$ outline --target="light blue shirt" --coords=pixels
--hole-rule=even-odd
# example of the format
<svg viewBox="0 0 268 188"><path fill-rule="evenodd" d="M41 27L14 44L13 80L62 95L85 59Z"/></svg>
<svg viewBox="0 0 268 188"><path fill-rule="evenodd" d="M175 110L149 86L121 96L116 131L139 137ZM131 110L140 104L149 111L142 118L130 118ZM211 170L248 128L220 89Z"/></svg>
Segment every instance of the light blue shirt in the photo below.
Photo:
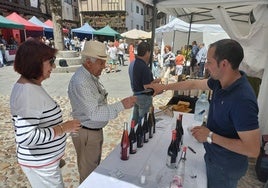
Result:
<svg viewBox="0 0 268 188"><path fill-rule="evenodd" d="M72 108L72 114L73 118L80 120L82 125L91 128L101 128L105 126L108 122L108 121L117 117L119 112L124 110L124 107L121 101L111 104L107 104L107 93L103 86L99 81L99 78L91 74L82 66L75 72L70 81L68 89L68 93L70 101Z"/></svg>

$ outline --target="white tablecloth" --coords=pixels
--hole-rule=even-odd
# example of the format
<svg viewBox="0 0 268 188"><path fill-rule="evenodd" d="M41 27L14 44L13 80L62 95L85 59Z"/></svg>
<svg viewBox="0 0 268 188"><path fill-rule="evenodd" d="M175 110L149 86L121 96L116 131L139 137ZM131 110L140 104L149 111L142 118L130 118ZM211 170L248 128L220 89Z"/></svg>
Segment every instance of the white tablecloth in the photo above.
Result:
<svg viewBox="0 0 268 188"><path fill-rule="evenodd" d="M170 182L175 173L175 169L170 169L166 166L167 150L171 140L171 131L175 128L176 118L179 113L175 112L175 116L172 118L162 116L155 119L160 119L156 125L156 134L154 134L153 138L149 140L149 143L145 143L143 147L138 149L137 153L130 155L129 160L125 161L120 159L120 145L117 146L106 159L102 161L100 165L95 169L79 187L82 188L86 188L90 187L99 188L111 187L122 188L128 187L129 188L135 187L156 188L164 188L169 187ZM186 164L184 186L186 188L207 188L207 179L204 159L203 157L205 152L203 144L197 142L188 132L188 127L196 126L201 124L200 122L196 122L193 118L193 114L184 113L183 117L184 139L183 145L192 147L196 152L196 154L187 149L186 159ZM149 174L146 175L146 184L141 184L140 182L145 166L149 167Z"/></svg>

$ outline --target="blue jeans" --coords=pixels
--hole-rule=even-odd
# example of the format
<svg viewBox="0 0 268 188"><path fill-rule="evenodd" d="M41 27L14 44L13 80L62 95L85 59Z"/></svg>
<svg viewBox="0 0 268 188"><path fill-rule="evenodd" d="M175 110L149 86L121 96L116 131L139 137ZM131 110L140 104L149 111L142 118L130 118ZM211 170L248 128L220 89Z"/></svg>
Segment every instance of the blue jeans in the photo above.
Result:
<svg viewBox="0 0 268 188"><path fill-rule="evenodd" d="M225 169L225 168L218 164L214 162L205 154L204 159L205 157L206 168L207 174L208 188L237 188L237 185L240 178L245 175L245 174L247 170L247 166L243 167L242 167L239 169L233 169L231 173Z"/></svg>
<svg viewBox="0 0 268 188"><path fill-rule="evenodd" d="M203 71L204 73L204 68L205 62L200 62L199 64L198 77L203 77L204 76Z"/></svg>
<svg viewBox="0 0 268 188"><path fill-rule="evenodd" d="M144 117L145 113L148 113L149 111L149 109L152 105L152 96L144 95L137 95L137 100L134 106L132 118L133 121L134 119L137 124L139 119Z"/></svg>

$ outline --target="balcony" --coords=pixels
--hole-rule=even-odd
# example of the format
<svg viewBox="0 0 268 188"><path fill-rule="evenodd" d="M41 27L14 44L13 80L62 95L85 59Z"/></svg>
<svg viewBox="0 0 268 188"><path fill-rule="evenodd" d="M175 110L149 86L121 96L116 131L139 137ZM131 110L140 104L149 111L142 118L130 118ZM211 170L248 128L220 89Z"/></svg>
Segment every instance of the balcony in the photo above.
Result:
<svg viewBox="0 0 268 188"><path fill-rule="evenodd" d="M152 15L145 15L144 18L145 20L143 21L147 21L150 22L152 18Z"/></svg>

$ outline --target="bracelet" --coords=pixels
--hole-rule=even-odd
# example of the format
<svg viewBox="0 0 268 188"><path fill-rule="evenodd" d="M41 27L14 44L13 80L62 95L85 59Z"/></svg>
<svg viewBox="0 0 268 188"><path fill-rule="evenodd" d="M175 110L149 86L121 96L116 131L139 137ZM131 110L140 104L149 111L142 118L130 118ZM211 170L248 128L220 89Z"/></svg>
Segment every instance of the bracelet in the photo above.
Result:
<svg viewBox="0 0 268 188"><path fill-rule="evenodd" d="M64 134L65 133L62 125L61 124L59 125L61 130L61 134Z"/></svg>

